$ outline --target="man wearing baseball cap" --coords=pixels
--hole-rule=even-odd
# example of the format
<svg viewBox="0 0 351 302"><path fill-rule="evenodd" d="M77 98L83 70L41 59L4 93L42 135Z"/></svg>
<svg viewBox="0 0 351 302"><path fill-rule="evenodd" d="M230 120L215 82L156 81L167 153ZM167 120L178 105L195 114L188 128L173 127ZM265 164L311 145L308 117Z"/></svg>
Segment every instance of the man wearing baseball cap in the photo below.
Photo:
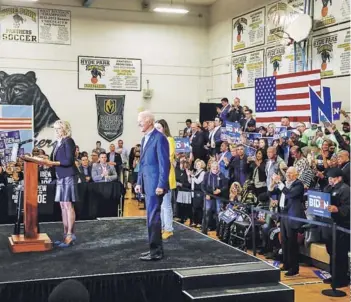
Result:
<svg viewBox="0 0 351 302"><path fill-rule="evenodd" d="M346 120L343 122L342 123L342 133L340 134L344 135L348 135L346 136L350 137L350 122Z"/></svg>
<svg viewBox="0 0 351 302"><path fill-rule="evenodd" d="M324 192L329 193L331 197L331 201L328 210L331 214L331 218L337 225L350 230L350 187L343 182L343 171L339 168L331 168L328 172L327 176L328 176L329 185L325 188ZM338 230L336 234L336 256L335 271L332 271L332 242L331 229L323 227L322 230L324 239L326 240L326 245L327 251L330 256L330 271L336 280L334 286L337 288L348 286L350 282L348 275L348 253L350 249L350 235L344 232ZM331 284L331 278L322 281L325 283Z"/></svg>

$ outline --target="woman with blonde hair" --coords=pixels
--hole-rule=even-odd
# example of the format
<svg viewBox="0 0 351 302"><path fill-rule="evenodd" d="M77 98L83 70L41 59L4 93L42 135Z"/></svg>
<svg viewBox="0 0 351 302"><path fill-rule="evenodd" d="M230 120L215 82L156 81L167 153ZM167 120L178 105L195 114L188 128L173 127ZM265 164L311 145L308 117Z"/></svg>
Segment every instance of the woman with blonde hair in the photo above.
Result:
<svg viewBox="0 0 351 302"><path fill-rule="evenodd" d="M204 161L197 159L194 164L195 171L192 174L188 169L187 171L188 175L188 179L191 185L192 195L192 222L191 227L196 227L200 228L201 226L203 215L203 204L204 196L201 190L201 185L203 181L205 173L206 165Z"/></svg>
<svg viewBox="0 0 351 302"><path fill-rule="evenodd" d="M169 127L167 122L163 119L162 119L155 122L155 128L160 132L164 134L167 138L169 145L170 163L171 163L170 167L169 178L169 188L168 192L164 195L162 204L161 205L161 223L163 232L162 233L162 239L166 240L173 235L173 221L172 198L172 190L176 189L176 180L175 171L173 163L175 162L176 156L176 151L175 153L176 146L174 138L171 135Z"/></svg>
<svg viewBox="0 0 351 302"><path fill-rule="evenodd" d="M57 180L56 183L56 190L55 201L60 202L64 231L63 240L62 242L58 241L54 243L63 248L68 247L74 244L76 237L73 232L75 221L75 211L73 205L74 202L78 201L78 193L77 188L78 176L77 178L78 170L75 165L75 159L76 145L74 141L71 137L71 128L69 123L65 121L59 120L54 123L54 128L57 141L56 140L56 145L51 155L51 160L44 160L44 164L48 166L54 166Z"/></svg>

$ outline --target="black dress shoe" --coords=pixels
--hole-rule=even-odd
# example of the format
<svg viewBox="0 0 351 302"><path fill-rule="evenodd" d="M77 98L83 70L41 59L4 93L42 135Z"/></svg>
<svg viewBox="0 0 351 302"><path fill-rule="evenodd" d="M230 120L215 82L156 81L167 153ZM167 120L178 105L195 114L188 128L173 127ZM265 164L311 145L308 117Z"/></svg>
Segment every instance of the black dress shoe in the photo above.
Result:
<svg viewBox="0 0 351 302"><path fill-rule="evenodd" d="M148 255L144 256L143 256L139 258L142 261L158 261L162 259L163 259L163 255L159 255L151 256L151 254Z"/></svg>
<svg viewBox="0 0 351 302"><path fill-rule="evenodd" d="M145 252L141 253L141 257L144 257L150 255L150 251Z"/></svg>

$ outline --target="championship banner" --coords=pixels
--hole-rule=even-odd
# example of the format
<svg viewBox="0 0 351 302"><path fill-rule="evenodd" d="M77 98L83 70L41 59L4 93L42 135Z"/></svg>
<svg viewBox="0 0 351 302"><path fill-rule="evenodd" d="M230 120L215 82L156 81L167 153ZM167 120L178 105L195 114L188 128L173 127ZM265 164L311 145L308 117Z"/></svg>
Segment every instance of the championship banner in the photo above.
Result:
<svg viewBox="0 0 351 302"><path fill-rule="evenodd" d="M232 52L243 50L248 48L257 46L265 44L265 7L259 9L238 17L232 20Z"/></svg>
<svg viewBox="0 0 351 302"><path fill-rule="evenodd" d="M69 11L53 9L38 9L21 7L5 6L1 6L0 11L0 16L1 40L5 41L34 43L71 45L71 12Z"/></svg>
<svg viewBox="0 0 351 302"><path fill-rule="evenodd" d="M125 95L96 95L97 117L97 126L99 135L106 140L110 142L122 135L123 131L124 108L125 100Z"/></svg>
<svg viewBox="0 0 351 302"><path fill-rule="evenodd" d="M330 194L326 193L309 190L307 193L308 197L308 205L306 214L311 215L319 216L322 217L329 218L331 217L331 213L327 210L328 206L331 205L330 200Z"/></svg>
<svg viewBox="0 0 351 302"><path fill-rule="evenodd" d="M279 46L271 47L266 49L266 76L273 76L285 74L294 73L295 72L294 67L295 56L294 51L294 45L287 46L281 45L277 45ZM297 47L297 57L296 72L302 71L302 64L303 62L301 54L301 49Z"/></svg>
<svg viewBox="0 0 351 302"><path fill-rule="evenodd" d="M69 11L53 9L39 9L39 16L38 20L39 24L39 43L56 44L71 45L71 12Z"/></svg>
<svg viewBox="0 0 351 302"><path fill-rule="evenodd" d="M312 70L321 69L321 78L325 78L350 75L350 45L351 47L350 38L350 29L347 29L339 31L312 37Z"/></svg>
<svg viewBox="0 0 351 302"><path fill-rule="evenodd" d="M17 7L5 6L1 6L0 11L0 16L1 40L4 41L20 42L33 43L38 43L39 39L38 38L39 33L38 24L38 10L33 8Z"/></svg>
<svg viewBox="0 0 351 302"><path fill-rule="evenodd" d="M88 90L108 90L131 91L141 91L142 71L142 63L141 59L117 58L78 56L78 88Z"/></svg>
<svg viewBox="0 0 351 302"><path fill-rule="evenodd" d="M325 0L315 0L313 2L314 12L313 10L314 26L313 30L316 30L327 27L335 25L341 23L346 22L350 20L350 0L341 0L335 1L329 0L331 1Z"/></svg>
<svg viewBox="0 0 351 302"><path fill-rule="evenodd" d="M296 18L300 14L304 13L304 0L283 0L267 5L266 9L267 13L266 18L266 26L267 30L266 35L266 43L268 44L277 42L281 40L284 35L285 38L284 32L287 28Z"/></svg>
<svg viewBox="0 0 351 302"><path fill-rule="evenodd" d="M232 90L255 87L255 79L259 78L264 76L264 50L259 50L254 52L233 56L232 59Z"/></svg>
<svg viewBox="0 0 351 302"><path fill-rule="evenodd" d="M32 153L34 132L33 127L33 106L9 105L0 105L0 161L6 164L12 161L12 157L23 155L26 153ZM17 148L14 151L13 148ZM16 154L13 154L13 150Z"/></svg>
<svg viewBox="0 0 351 302"><path fill-rule="evenodd" d="M174 138L176 145L176 153L190 153L191 151L190 141L189 137L184 138L182 137L174 137Z"/></svg>

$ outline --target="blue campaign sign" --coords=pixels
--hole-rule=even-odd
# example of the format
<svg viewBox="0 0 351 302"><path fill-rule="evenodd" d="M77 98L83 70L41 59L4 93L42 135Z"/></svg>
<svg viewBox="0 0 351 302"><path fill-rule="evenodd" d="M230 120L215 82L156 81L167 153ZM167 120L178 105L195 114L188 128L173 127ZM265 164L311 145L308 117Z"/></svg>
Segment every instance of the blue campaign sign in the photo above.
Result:
<svg viewBox="0 0 351 302"><path fill-rule="evenodd" d="M287 135L287 127L283 126L279 127L276 127L275 130L274 135L274 139L278 139L282 137L286 137Z"/></svg>
<svg viewBox="0 0 351 302"><path fill-rule="evenodd" d="M228 122L227 120L226 125L226 131L229 132L239 132L240 128L240 123L236 122Z"/></svg>
<svg viewBox="0 0 351 302"><path fill-rule="evenodd" d="M307 193L308 199L307 215L312 215L329 218L331 217L331 214L327 209L330 204L330 194L326 193L309 190Z"/></svg>
<svg viewBox="0 0 351 302"><path fill-rule="evenodd" d="M333 121L341 120L340 119L340 114L341 106L342 102L334 102L332 103L333 109Z"/></svg>
<svg viewBox="0 0 351 302"><path fill-rule="evenodd" d="M189 153L191 152L190 141L188 137L187 138L179 137L174 137L176 145L176 153Z"/></svg>
<svg viewBox="0 0 351 302"><path fill-rule="evenodd" d="M309 90L311 113L311 123L316 124L320 124L318 123L322 121L325 122L325 121L332 122L332 105L330 89L329 87L323 87L323 99L321 99L317 93L310 87L309 86Z"/></svg>

